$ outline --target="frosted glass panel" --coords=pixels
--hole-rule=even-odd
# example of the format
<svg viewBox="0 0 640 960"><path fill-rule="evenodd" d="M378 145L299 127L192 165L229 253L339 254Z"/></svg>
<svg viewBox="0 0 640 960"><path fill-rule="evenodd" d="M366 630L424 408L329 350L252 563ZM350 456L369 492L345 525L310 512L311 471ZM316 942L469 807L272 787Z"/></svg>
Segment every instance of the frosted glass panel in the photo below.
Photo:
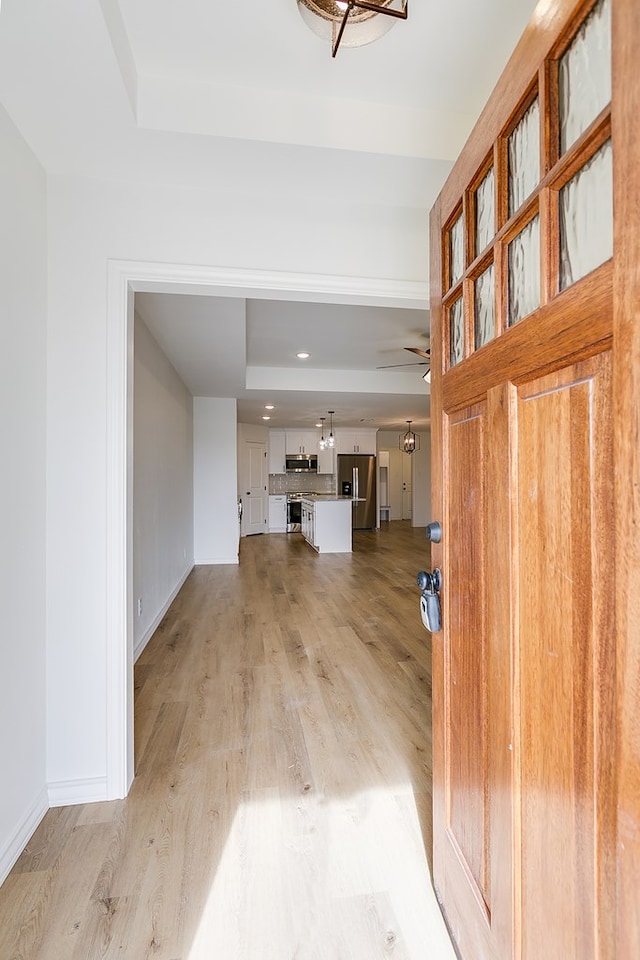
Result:
<svg viewBox="0 0 640 960"><path fill-rule="evenodd" d="M612 156L611 141L607 141L585 166L570 180L560 192L560 288L565 289L613 255L613 229Z"/></svg>
<svg viewBox="0 0 640 960"><path fill-rule="evenodd" d="M609 102L611 98L611 21L610 0L601 0L582 25L572 43L560 61L559 70L560 149L562 154L569 148Z"/></svg>
<svg viewBox="0 0 640 960"><path fill-rule="evenodd" d="M537 215L514 239L508 246L508 288L509 292L508 315L508 322L510 326L537 309L540 304L540 226L539 219Z"/></svg>
<svg viewBox="0 0 640 960"><path fill-rule="evenodd" d="M475 283L475 314L474 318L475 338L475 345L477 349L495 337L494 284L494 267L492 263L478 278Z"/></svg>
<svg viewBox="0 0 640 960"><path fill-rule="evenodd" d="M450 285L454 284L462 277L464 270L464 247L463 224L462 215L453 225L450 231L450 258L451 270Z"/></svg>
<svg viewBox="0 0 640 960"><path fill-rule="evenodd" d="M537 98L531 105L509 138L508 144L509 166L509 215L513 214L536 187L540 178L540 127L539 104Z"/></svg>
<svg viewBox="0 0 640 960"><path fill-rule="evenodd" d="M464 349L463 310L463 302L461 297L454 303L450 309L450 367L453 367L463 359Z"/></svg>
<svg viewBox="0 0 640 960"><path fill-rule="evenodd" d="M494 175L492 166L476 190L476 220L475 229L476 235L475 252L478 256L494 237L495 231Z"/></svg>

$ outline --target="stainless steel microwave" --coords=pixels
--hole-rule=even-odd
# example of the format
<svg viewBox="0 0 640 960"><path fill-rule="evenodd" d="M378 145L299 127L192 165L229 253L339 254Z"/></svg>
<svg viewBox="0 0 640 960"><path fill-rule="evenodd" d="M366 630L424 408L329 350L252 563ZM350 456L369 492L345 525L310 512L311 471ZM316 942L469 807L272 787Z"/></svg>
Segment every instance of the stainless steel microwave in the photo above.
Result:
<svg viewBox="0 0 640 960"><path fill-rule="evenodd" d="M307 454L298 454L292 455L288 454L286 457L286 473L300 473L317 472L317 455Z"/></svg>

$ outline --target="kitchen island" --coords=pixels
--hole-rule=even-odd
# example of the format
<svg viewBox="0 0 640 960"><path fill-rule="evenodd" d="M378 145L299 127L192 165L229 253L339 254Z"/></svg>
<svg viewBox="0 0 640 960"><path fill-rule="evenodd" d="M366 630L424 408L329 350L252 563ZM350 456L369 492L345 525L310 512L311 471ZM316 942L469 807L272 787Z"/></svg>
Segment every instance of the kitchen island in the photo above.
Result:
<svg viewBox="0 0 640 960"><path fill-rule="evenodd" d="M302 499L301 520L301 531L306 541L319 553L330 552L352 552L352 498L326 495L316 495L312 497Z"/></svg>

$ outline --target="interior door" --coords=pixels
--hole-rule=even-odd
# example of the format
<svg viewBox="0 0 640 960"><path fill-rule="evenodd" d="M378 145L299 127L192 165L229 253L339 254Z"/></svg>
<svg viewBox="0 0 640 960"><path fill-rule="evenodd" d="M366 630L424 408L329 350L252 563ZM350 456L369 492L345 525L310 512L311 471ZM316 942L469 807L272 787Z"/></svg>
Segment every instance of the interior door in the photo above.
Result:
<svg viewBox="0 0 640 960"><path fill-rule="evenodd" d="M613 591L602 587L614 579L613 422L613 181L617 144L611 130L610 3L566 0L535 16L431 213L431 253L433 518L442 521L442 541L432 547L432 561L442 572L442 632L433 637L434 885L462 958L581 960L615 957L615 631Z"/></svg>
<svg viewBox="0 0 640 960"><path fill-rule="evenodd" d="M245 536L266 532L266 498L265 467L266 447L265 443L256 441L247 441L245 445L246 462L245 479L245 487L242 492L243 508L243 532Z"/></svg>
<svg viewBox="0 0 640 960"><path fill-rule="evenodd" d="M401 453L403 470L402 485L402 500L403 504L402 515L402 520L411 520L413 503L412 482L413 455Z"/></svg>

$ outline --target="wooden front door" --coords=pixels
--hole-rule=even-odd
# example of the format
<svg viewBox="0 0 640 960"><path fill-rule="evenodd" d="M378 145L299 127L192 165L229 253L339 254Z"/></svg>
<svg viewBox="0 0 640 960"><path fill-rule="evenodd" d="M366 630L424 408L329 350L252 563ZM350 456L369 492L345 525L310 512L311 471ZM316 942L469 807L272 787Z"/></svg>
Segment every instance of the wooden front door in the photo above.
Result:
<svg viewBox="0 0 640 960"><path fill-rule="evenodd" d="M621 502L634 498L621 488L614 498L614 371L623 364L614 330L614 266L620 227L614 228L612 197L631 136L616 125L618 96L638 79L621 77L623 17L637 32L638 18L628 0L541 4L431 213L431 253L433 518L442 521L442 541L432 547L432 561L442 572L442 632L433 637L434 804L434 884L463 959L583 960L625 957L616 923L616 856L616 706L615 525ZM611 55L616 83L611 94Z"/></svg>

